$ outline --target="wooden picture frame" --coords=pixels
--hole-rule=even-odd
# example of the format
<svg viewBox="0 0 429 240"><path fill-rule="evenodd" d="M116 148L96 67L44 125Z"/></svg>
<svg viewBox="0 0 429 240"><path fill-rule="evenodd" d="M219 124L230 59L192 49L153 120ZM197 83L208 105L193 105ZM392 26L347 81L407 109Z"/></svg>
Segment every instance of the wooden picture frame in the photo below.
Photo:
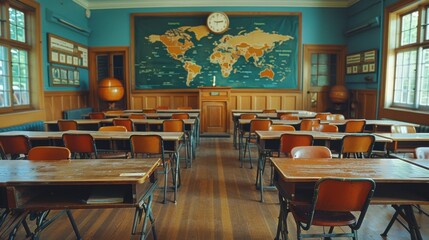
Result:
<svg viewBox="0 0 429 240"><path fill-rule="evenodd" d="M48 33L48 61L51 63L83 68L88 68L88 47L53 34Z"/></svg>

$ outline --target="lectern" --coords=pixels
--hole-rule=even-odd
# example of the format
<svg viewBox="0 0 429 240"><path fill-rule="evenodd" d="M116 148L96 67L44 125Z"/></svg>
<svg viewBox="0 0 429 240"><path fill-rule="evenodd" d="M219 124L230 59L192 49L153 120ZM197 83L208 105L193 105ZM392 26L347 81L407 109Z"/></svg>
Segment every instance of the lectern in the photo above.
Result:
<svg viewBox="0 0 429 240"><path fill-rule="evenodd" d="M231 87L199 87L199 104L201 111L201 134L229 134L229 109L230 95Z"/></svg>

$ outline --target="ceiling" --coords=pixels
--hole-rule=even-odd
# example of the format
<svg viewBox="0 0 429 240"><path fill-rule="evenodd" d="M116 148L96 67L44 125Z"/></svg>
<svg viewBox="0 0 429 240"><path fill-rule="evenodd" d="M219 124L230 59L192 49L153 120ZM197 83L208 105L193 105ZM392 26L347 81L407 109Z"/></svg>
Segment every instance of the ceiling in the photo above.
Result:
<svg viewBox="0 0 429 240"><path fill-rule="evenodd" d="M174 7L233 7L237 6L242 7L313 7L349 7L360 0L188 0L184 1L172 0L120 0L122 1L114 0L72 0L86 9L109 9L132 8L151 8Z"/></svg>

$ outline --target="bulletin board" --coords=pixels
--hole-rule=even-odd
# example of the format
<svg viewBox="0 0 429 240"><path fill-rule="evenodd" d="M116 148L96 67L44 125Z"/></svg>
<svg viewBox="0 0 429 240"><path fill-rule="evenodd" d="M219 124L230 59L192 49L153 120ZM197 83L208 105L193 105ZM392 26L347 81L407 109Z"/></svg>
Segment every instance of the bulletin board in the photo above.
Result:
<svg viewBox="0 0 429 240"><path fill-rule="evenodd" d="M375 73L376 71L376 61L377 51L374 49L370 50L347 55L346 58L346 73L349 74L354 74Z"/></svg>
<svg viewBox="0 0 429 240"><path fill-rule="evenodd" d="M75 67L88 68L88 47L55 35L53 34L48 34L48 58L50 63L65 65Z"/></svg>

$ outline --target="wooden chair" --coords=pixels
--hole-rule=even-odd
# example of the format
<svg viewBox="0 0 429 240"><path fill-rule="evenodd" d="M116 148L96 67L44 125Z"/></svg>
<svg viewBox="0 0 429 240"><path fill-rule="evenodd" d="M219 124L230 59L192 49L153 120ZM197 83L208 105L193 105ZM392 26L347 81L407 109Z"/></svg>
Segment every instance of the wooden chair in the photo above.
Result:
<svg viewBox="0 0 429 240"><path fill-rule="evenodd" d="M299 120L299 116L294 115L290 114L281 114L279 117L280 120Z"/></svg>
<svg viewBox="0 0 429 240"><path fill-rule="evenodd" d="M335 120L345 120L345 118L343 114L329 114L326 118L326 120L334 121Z"/></svg>
<svg viewBox="0 0 429 240"><path fill-rule="evenodd" d="M188 119L190 118L188 113L173 113L171 117L171 119Z"/></svg>
<svg viewBox="0 0 429 240"><path fill-rule="evenodd" d="M62 138L64 146L70 150L72 154L72 159L80 158L81 159L99 158L97 150L94 139L93 138L90 134L86 133L63 133Z"/></svg>
<svg viewBox="0 0 429 240"><path fill-rule="evenodd" d="M363 221L375 189L375 182L371 179L330 178L323 178L316 182L311 203L307 204L294 204L292 200L290 206L290 210L296 222L297 234L297 239L314 238L346 237L357 239L357 231L360 227ZM330 227L328 232L319 233L303 234L302 230L308 231L312 226L317 226ZM341 231L338 233L333 233L334 227L348 226L352 232L348 233Z"/></svg>
<svg viewBox="0 0 429 240"><path fill-rule="evenodd" d="M101 112L92 112L88 114L90 120L91 119L105 119L106 117L105 113Z"/></svg>
<svg viewBox="0 0 429 240"><path fill-rule="evenodd" d="M146 119L146 115L143 113L131 113L128 118L131 119Z"/></svg>
<svg viewBox="0 0 429 240"><path fill-rule="evenodd" d="M181 106L176 108L179 110L190 110L193 108L191 107L185 106Z"/></svg>
<svg viewBox="0 0 429 240"><path fill-rule="evenodd" d="M120 158L128 158L129 156L128 152L129 146L129 142L121 142L110 140L105 140L108 142L98 141L96 143L97 150L99 157L104 158L109 158L113 159ZM104 132L108 131L113 132L127 132L127 128L125 126L121 126L117 125L119 126L103 126L99 128L99 131Z"/></svg>
<svg viewBox="0 0 429 240"><path fill-rule="evenodd" d="M185 125L182 119L166 119L168 120L164 120L162 126L162 130L165 132L183 132L184 134L182 142L185 147L185 161L186 167L190 167L192 166L192 162L191 143L190 134L186 132ZM177 158L177 162L176 164L180 165L179 158ZM180 172L179 175L180 177Z"/></svg>
<svg viewBox="0 0 429 240"><path fill-rule="evenodd" d="M291 152L293 148L300 146L312 146L313 144L313 136L309 134L293 134L285 133L281 135L280 140L280 146L278 154L279 156L283 155L286 157L292 157Z"/></svg>
<svg viewBox="0 0 429 240"><path fill-rule="evenodd" d="M59 131L77 130L78 130L78 125L77 121L73 120L58 120L57 123Z"/></svg>
<svg viewBox="0 0 429 240"><path fill-rule="evenodd" d="M71 156L71 153L69 149L65 147L53 146L38 146L30 149L28 156L28 160L35 161L44 161L48 160L52 161L59 160L70 160ZM50 225L54 221L63 214L66 213L68 217L77 238L77 239L81 239L80 233L76 224L74 218L70 209L66 209L60 212L53 216L48 219L50 211L49 209L38 209L38 211L33 211L29 213L31 219L35 219L36 227L36 235L34 236L37 240L37 234ZM22 223L25 227L27 225L25 217L20 224L15 225L17 229Z"/></svg>
<svg viewBox="0 0 429 240"><path fill-rule="evenodd" d="M270 127L270 131L295 131L295 127L291 125L271 125Z"/></svg>
<svg viewBox="0 0 429 240"><path fill-rule="evenodd" d="M375 138L373 135L367 134L361 134L357 135L346 135L342 138L340 151L339 156L339 158L347 158L353 156L356 158L365 158L363 157L369 158L371 157L372 151L374 146Z"/></svg>
<svg viewBox="0 0 429 240"><path fill-rule="evenodd" d="M31 143L29 139L26 135L9 135L11 136L3 135L5 136L0 136L0 142L2 149L2 158L15 160L13 159L24 159L27 157L28 153L32 147Z"/></svg>
<svg viewBox="0 0 429 240"><path fill-rule="evenodd" d="M163 170L161 172L164 176L164 186L163 188L164 192L163 203L166 203L166 197L168 185L168 175L171 170L171 163L170 159L165 157L164 148L164 143L162 137L159 135L130 135L130 142L132 158L143 157L160 157L162 161L162 165ZM172 171L173 181L174 186L175 184L174 195L174 202L176 202L177 187L175 175L174 171Z"/></svg>
<svg viewBox="0 0 429 240"><path fill-rule="evenodd" d="M134 126L132 120L128 118L114 118L112 122L114 126L122 126L126 127L127 131L132 131L134 130Z"/></svg>
<svg viewBox="0 0 429 240"><path fill-rule="evenodd" d="M293 158L332 158L332 154L329 148L328 148L324 146L298 146L300 147L295 147L291 150L291 154Z"/></svg>
<svg viewBox="0 0 429 240"><path fill-rule="evenodd" d="M429 147L417 147L416 149L415 147L415 152L414 154L416 159L429 159Z"/></svg>
<svg viewBox="0 0 429 240"><path fill-rule="evenodd" d="M303 119L302 121L301 119L300 130L303 131L317 131L319 129L320 123L320 119Z"/></svg>
<svg viewBox="0 0 429 240"><path fill-rule="evenodd" d="M144 108L143 113L156 113L157 112L156 109L145 109Z"/></svg>
<svg viewBox="0 0 429 240"><path fill-rule="evenodd" d="M315 118L317 118L321 120L327 120L327 116L331 115L332 114L328 112L324 112L322 113L317 113L315 116Z"/></svg>
<svg viewBox="0 0 429 240"><path fill-rule="evenodd" d="M159 105L161 106L157 106L156 109L159 110L165 110L169 109L169 107L164 105Z"/></svg>
<svg viewBox="0 0 429 240"><path fill-rule="evenodd" d="M71 159L71 153L69 149L65 147L53 146L38 146L30 149L28 153L28 160L67 160Z"/></svg>
<svg viewBox="0 0 429 240"><path fill-rule="evenodd" d="M321 124L320 123L318 131L319 130L321 132L338 132L338 127L336 125L328 124Z"/></svg>
<svg viewBox="0 0 429 240"><path fill-rule="evenodd" d="M348 133L361 133L364 131L366 122L364 119L355 119L351 120L347 120L345 124L345 129L344 131Z"/></svg>
<svg viewBox="0 0 429 240"><path fill-rule="evenodd" d="M275 109L265 109L261 112L264 113L277 113L277 110Z"/></svg>
<svg viewBox="0 0 429 240"><path fill-rule="evenodd" d="M252 119L250 123L250 129L248 133L247 134L244 148L243 157L243 158L240 164L240 167L243 167L243 163L245 158L246 158L246 152L248 152L248 159L250 163L250 167L252 170L253 166L251 155L251 147L250 149L251 144L255 145L257 144L256 131L269 131L272 124L272 121L268 119Z"/></svg>

